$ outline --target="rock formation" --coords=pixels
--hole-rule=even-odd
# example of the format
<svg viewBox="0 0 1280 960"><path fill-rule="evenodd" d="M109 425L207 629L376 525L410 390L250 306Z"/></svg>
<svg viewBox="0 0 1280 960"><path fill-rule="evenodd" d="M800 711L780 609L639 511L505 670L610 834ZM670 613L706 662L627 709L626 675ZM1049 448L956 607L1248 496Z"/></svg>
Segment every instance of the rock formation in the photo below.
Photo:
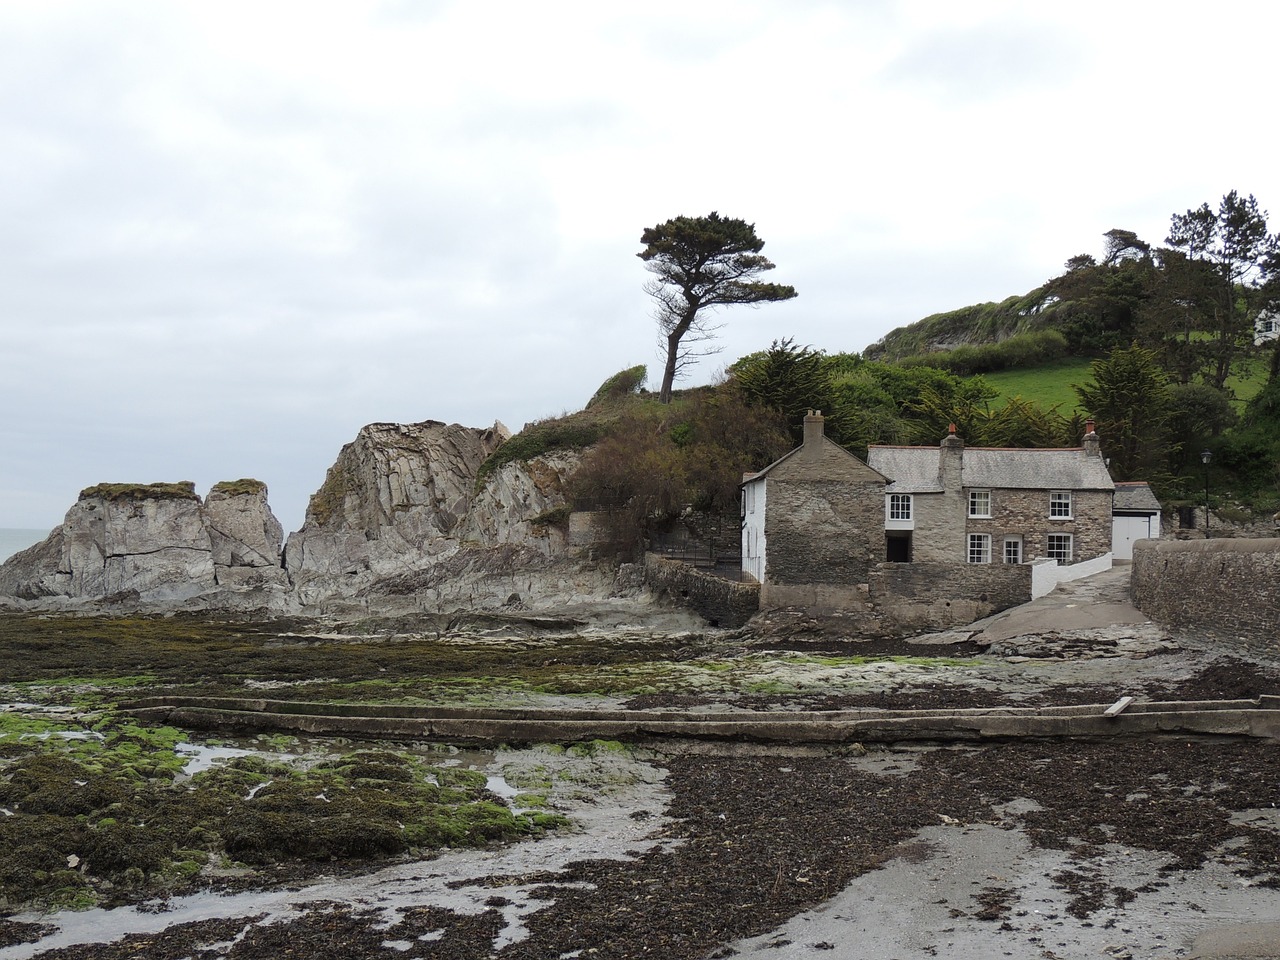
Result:
<svg viewBox="0 0 1280 960"><path fill-rule="evenodd" d="M343 448L309 505L304 523L281 551L281 528L266 502L266 485L252 479L217 484L202 503L191 484L103 485L85 490L62 524L45 542L13 557L0 568L0 596L17 597L31 607L104 600L150 610L214 607L341 615L531 610L606 605L619 594L634 598L643 592L633 577L618 582L614 569L578 558L582 544L571 544L564 482L579 464L578 453L558 451L500 465L478 481L481 466L510 435L500 423L484 430L430 421L416 424L370 424Z"/></svg>
<svg viewBox="0 0 1280 960"><path fill-rule="evenodd" d="M12 557L0 569L0 594L28 600L58 597L77 599L131 599L150 604L171 604L214 591L223 585L256 586L285 582L280 563L281 527L267 505L265 485L251 479L216 485L205 504L196 493L192 483L102 484L83 490L61 525L42 543Z"/></svg>

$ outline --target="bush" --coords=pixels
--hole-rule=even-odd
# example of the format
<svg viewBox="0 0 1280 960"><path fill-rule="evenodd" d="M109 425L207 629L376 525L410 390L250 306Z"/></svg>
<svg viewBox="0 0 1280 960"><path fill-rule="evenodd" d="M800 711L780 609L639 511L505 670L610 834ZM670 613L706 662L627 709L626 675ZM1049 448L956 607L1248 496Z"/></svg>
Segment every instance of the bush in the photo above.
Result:
<svg viewBox="0 0 1280 960"><path fill-rule="evenodd" d="M588 409L609 400L630 396L638 392L647 378L647 367L642 364L620 371L609 378L600 386L587 404Z"/></svg>
<svg viewBox="0 0 1280 960"><path fill-rule="evenodd" d="M517 461L525 462L555 450L581 450L597 442L604 433L602 424L566 418L551 418L528 425L518 434L510 438L482 463L477 473L476 489L481 489L490 475L506 463Z"/></svg>

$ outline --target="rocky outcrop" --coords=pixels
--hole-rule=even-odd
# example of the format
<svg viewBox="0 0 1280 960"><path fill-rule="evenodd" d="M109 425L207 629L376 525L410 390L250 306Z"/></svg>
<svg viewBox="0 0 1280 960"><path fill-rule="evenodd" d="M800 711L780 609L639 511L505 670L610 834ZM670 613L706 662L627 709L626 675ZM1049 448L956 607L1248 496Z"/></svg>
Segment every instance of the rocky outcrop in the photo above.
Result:
<svg viewBox="0 0 1280 960"><path fill-rule="evenodd" d="M430 421L416 424L374 423L361 429L355 440L343 447L320 488L309 503L303 528L289 536L285 552L287 572L306 603L335 593L353 595L378 580L407 574L457 549L457 531L470 510L478 468L509 435L501 423L484 430Z"/></svg>
<svg viewBox="0 0 1280 960"><path fill-rule="evenodd" d="M208 505L201 501L192 483L102 484L84 490L59 527L42 543L9 559L0 569L0 593L26 600L60 597L81 600L123 599L161 605L183 601L226 587L284 583L280 562L281 527L267 506L265 485L257 481L243 480L214 487Z"/></svg>
<svg viewBox="0 0 1280 960"><path fill-rule="evenodd" d="M486 430L429 421L417 424L372 424L344 448L310 504L303 529L287 538L286 568L303 606L332 614L490 610L516 611L595 602L637 589L617 585L613 571L574 558L568 542L569 522L563 486L580 461L577 453L560 451L505 463L478 479L481 465L509 436L500 423Z"/></svg>
<svg viewBox="0 0 1280 960"><path fill-rule="evenodd" d="M371 423L344 447L308 506L305 522L281 550L282 531L267 503L265 485L252 479L217 484L202 503L192 484L104 485L86 490L51 538L0 566L0 596L18 597L32 606L111 599L147 610L226 608L350 617L493 610L512 616L537 610L578 611L623 623L649 605L635 600L648 597L640 580L578 556L591 548L591 537L581 534L570 544L570 516L563 485L580 463L577 452L551 451L481 471L481 466L509 437L501 423L485 430L431 421L414 424Z"/></svg>
<svg viewBox="0 0 1280 960"><path fill-rule="evenodd" d="M288 581L282 563L283 528L267 504L267 486L260 481L243 479L239 481L216 483L205 500L204 509L210 538L216 581L221 586L243 586L284 585Z"/></svg>

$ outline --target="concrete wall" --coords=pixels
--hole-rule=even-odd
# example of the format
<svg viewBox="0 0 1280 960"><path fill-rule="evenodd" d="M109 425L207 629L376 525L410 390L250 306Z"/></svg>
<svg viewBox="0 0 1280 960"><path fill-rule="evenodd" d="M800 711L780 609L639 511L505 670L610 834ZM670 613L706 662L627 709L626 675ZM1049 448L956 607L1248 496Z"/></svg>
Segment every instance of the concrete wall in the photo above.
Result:
<svg viewBox="0 0 1280 960"><path fill-rule="evenodd" d="M1263 539L1228 539L1189 541L1138 541L1134 546L1131 586L1132 602L1156 622L1201 630L1249 652L1280 655L1280 538Z"/></svg>
<svg viewBox="0 0 1280 960"><path fill-rule="evenodd" d="M714 626L730 628L742 626L757 612L759 605L759 588L757 584L728 580L702 571L684 562L647 553L645 557L645 581L652 589L693 610Z"/></svg>

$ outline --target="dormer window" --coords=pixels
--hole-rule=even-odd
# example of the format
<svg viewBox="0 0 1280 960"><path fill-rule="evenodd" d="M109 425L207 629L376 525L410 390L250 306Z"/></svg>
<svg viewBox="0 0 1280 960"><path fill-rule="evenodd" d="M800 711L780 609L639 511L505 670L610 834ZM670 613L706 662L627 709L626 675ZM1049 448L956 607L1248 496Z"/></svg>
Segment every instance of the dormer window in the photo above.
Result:
<svg viewBox="0 0 1280 960"><path fill-rule="evenodd" d="M908 494L890 494L888 500L888 520L909 521L913 519L912 512L912 496Z"/></svg>
<svg viewBox="0 0 1280 960"><path fill-rule="evenodd" d="M968 500L968 517L973 518L991 518L991 490L970 490Z"/></svg>
<svg viewBox="0 0 1280 960"><path fill-rule="evenodd" d="M1070 491L1052 491L1050 495L1049 514L1050 519L1072 519L1072 496Z"/></svg>

